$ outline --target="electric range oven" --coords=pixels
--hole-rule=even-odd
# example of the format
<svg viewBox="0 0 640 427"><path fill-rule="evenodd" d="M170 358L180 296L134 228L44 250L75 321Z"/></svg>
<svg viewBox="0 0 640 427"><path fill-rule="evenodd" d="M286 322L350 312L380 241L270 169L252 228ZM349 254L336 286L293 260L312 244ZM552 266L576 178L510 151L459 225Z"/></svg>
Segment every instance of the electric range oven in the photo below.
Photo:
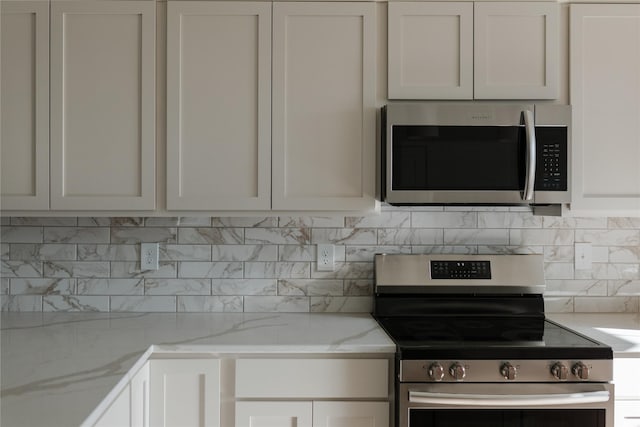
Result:
<svg viewBox="0 0 640 427"><path fill-rule="evenodd" d="M376 286L374 316L397 345L395 394L396 427L613 427L612 348L546 319L543 300L544 280L542 255L388 255L380 254L375 257Z"/></svg>

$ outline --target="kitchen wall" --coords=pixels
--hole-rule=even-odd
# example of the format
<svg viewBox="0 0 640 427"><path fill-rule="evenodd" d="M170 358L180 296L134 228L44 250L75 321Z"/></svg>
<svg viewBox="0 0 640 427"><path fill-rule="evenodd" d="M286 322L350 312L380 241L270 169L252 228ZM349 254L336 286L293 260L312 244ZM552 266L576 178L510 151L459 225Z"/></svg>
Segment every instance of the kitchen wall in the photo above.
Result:
<svg viewBox="0 0 640 427"><path fill-rule="evenodd" d="M370 312L372 305L373 253L457 253L461 254L530 253L545 254L546 306L548 312L640 312L640 218L565 218L533 216L526 208L384 208L381 215L366 217L271 217L253 218L231 217L197 218L43 218L3 217L1 232L2 277L0 290L3 311L152 311L175 312ZM337 263L335 272L318 272L315 267L315 246L319 243L335 243ZM160 242L160 268L156 271L140 271L139 242ZM574 270L574 246L575 242L591 242L593 246L592 270Z"/></svg>

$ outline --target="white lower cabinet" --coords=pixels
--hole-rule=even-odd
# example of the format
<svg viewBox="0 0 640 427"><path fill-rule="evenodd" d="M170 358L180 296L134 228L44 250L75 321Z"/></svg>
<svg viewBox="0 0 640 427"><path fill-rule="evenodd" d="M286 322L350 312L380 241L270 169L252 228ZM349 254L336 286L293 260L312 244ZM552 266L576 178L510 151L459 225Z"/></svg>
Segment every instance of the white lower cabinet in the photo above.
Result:
<svg viewBox="0 0 640 427"><path fill-rule="evenodd" d="M235 391L236 403L236 427L388 427L390 418L390 407L388 399L389 363L386 359L239 359L236 363ZM294 401L294 399L309 399L306 401Z"/></svg>
<svg viewBox="0 0 640 427"><path fill-rule="evenodd" d="M150 425L156 427L220 427L220 361L215 359L155 359L150 361L150 396L149 405Z"/></svg>
<svg viewBox="0 0 640 427"><path fill-rule="evenodd" d="M318 401L311 402L251 401L251 402L236 402L236 427L387 427L389 423L389 402L340 402Z"/></svg>
<svg viewBox="0 0 640 427"><path fill-rule="evenodd" d="M93 427L125 427L131 425L130 420L130 398L131 394L129 385L127 385L104 413L100 417L97 422L93 424Z"/></svg>
<svg viewBox="0 0 640 427"><path fill-rule="evenodd" d="M312 427L312 402L259 402L236 402L235 427Z"/></svg>
<svg viewBox="0 0 640 427"><path fill-rule="evenodd" d="M135 374L131 380L104 412L101 414L96 422L82 424L96 427L149 427L149 412L148 414L149 403L148 398L149 394L149 364L145 363L143 367Z"/></svg>
<svg viewBox="0 0 640 427"><path fill-rule="evenodd" d="M614 358L615 408L615 427L640 427L640 384L636 373L640 371L640 358Z"/></svg>

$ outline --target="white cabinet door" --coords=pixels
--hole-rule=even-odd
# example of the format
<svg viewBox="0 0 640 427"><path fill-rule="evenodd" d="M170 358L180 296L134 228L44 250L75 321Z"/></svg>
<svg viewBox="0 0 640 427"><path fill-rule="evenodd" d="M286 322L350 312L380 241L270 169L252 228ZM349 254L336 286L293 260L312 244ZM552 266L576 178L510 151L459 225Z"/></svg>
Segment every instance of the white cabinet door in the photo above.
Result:
<svg viewBox="0 0 640 427"><path fill-rule="evenodd" d="M213 359L171 359L163 360L150 360L150 425L156 427L220 427L220 361Z"/></svg>
<svg viewBox="0 0 640 427"><path fill-rule="evenodd" d="M583 213L591 212L600 215L640 216L640 134L637 127L640 119L640 4L572 4L570 8L570 98L573 109L573 181L571 209Z"/></svg>
<svg viewBox="0 0 640 427"><path fill-rule="evenodd" d="M554 2L476 2L474 6L474 98L479 99L554 99L558 96L559 50L559 41L558 4Z"/></svg>
<svg viewBox="0 0 640 427"><path fill-rule="evenodd" d="M312 402L281 402L236 402L236 412L235 427L312 427Z"/></svg>
<svg viewBox="0 0 640 427"><path fill-rule="evenodd" d="M313 427L388 427L390 418L389 402L313 402Z"/></svg>
<svg viewBox="0 0 640 427"><path fill-rule="evenodd" d="M49 1L4 1L0 3L1 13L0 81L1 115L1 143L0 147L1 195L0 204L2 209L17 210L48 209L49 205Z"/></svg>
<svg viewBox="0 0 640 427"><path fill-rule="evenodd" d="M55 1L51 3L51 209L58 210L152 210L155 205L155 1L119 1Z"/></svg>
<svg viewBox="0 0 640 427"><path fill-rule="evenodd" d="M375 206L375 78L376 30L375 3L309 2L276 2L273 6L273 114L272 209L280 210L373 210Z"/></svg>
<svg viewBox="0 0 640 427"><path fill-rule="evenodd" d="M167 209L172 210L266 210L270 208L271 164L271 3L259 2L229 2L180 1L168 2L167 37Z"/></svg>
<svg viewBox="0 0 640 427"><path fill-rule="evenodd" d="M640 427L640 399L638 400L616 400L615 405L615 427Z"/></svg>
<svg viewBox="0 0 640 427"><path fill-rule="evenodd" d="M97 422L92 426L97 427L127 427L131 426L130 415L131 415L130 408L130 387L127 385L109 407L101 416Z"/></svg>
<svg viewBox="0 0 640 427"><path fill-rule="evenodd" d="M131 414L131 427L149 427L149 374L149 363L146 363L135 375L130 382Z"/></svg>
<svg viewBox="0 0 640 427"><path fill-rule="evenodd" d="M473 2L390 2L388 8L388 99L473 99Z"/></svg>

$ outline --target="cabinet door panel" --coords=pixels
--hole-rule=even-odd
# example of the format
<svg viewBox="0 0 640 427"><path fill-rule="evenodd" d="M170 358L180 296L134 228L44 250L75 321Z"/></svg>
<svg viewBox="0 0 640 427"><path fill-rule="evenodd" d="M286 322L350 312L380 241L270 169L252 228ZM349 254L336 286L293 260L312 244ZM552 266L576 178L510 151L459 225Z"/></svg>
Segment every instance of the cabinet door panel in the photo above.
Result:
<svg viewBox="0 0 640 427"><path fill-rule="evenodd" d="M90 210L120 209L125 210L155 209L155 3L150 1L52 1L51 40L51 209Z"/></svg>
<svg viewBox="0 0 640 427"><path fill-rule="evenodd" d="M4 1L0 4L1 10L1 68L0 72L1 88L1 130L0 159L1 204L2 209L17 210L48 209L49 205L49 3L45 1Z"/></svg>
<svg viewBox="0 0 640 427"><path fill-rule="evenodd" d="M146 363L135 375L130 382L131 398L131 427L149 427L149 363Z"/></svg>
<svg viewBox="0 0 640 427"><path fill-rule="evenodd" d="M640 12L640 5L585 5L570 5L570 62L571 102L573 109L573 183L571 208L580 211L594 211L602 214L640 216L640 136L637 129L640 118Z"/></svg>
<svg viewBox="0 0 640 427"><path fill-rule="evenodd" d="M127 427L131 425L130 420L130 388L128 384L115 399L109 407L102 415L98 421L92 426L96 427Z"/></svg>
<svg viewBox="0 0 640 427"><path fill-rule="evenodd" d="M390 2L388 8L388 95L390 99L473 99L473 2Z"/></svg>
<svg viewBox="0 0 640 427"><path fill-rule="evenodd" d="M167 205L169 210L225 210L270 209L271 93L271 4L262 2L200 2L182 1L168 3L167 100L167 168Z"/></svg>
<svg viewBox="0 0 640 427"><path fill-rule="evenodd" d="M375 3L318 3L274 2L273 59L273 173L272 208L279 210L372 210L375 206L375 42Z"/></svg>
<svg viewBox="0 0 640 427"><path fill-rule="evenodd" d="M236 402L236 416L235 427L312 427L312 402Z"/></svg>
<svg viewBox="0 0 640 427"><path fill-rule="evenodd" d="M174 360L150 360L150 425L161 427L220 427L220 362L214 359L194 360L178 359Z"/></svg>
<svg viewBox="0 0 640 427"><path fill-rule="evenodd" d="M558 47L559 43L558 4L553 2L476 2L474 6L474 95L475 99L556 99L558 90Z"/></svg>
<svg viewBox="0 0 640 427"><path fill-rule="evenodd" d="M313 427L388 427L390 418L389 402L313 402Z"/></svg>

